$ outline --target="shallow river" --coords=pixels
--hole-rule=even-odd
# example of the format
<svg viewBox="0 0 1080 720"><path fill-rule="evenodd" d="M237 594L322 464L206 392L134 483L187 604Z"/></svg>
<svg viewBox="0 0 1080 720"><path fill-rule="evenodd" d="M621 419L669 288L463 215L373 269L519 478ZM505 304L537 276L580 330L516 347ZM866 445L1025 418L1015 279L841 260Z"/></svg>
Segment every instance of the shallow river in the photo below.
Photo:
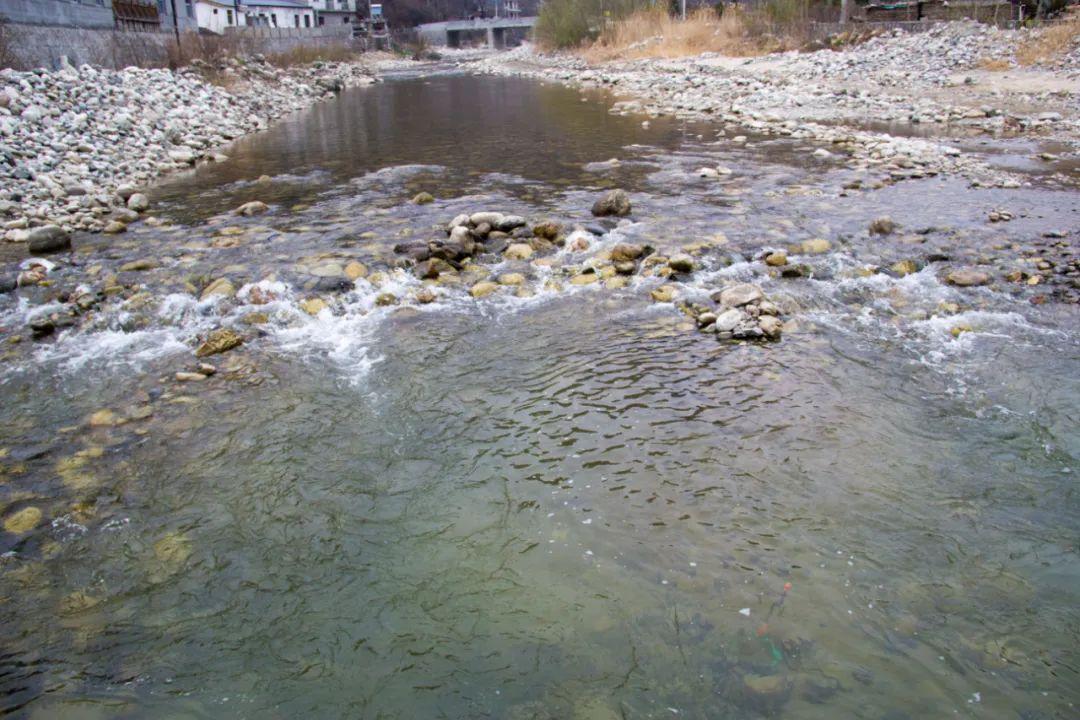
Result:
<svg viewBox="0 0 1080 720"><path fill-rule="evenodd" d="M854 173L798 141L750 137L744 145L706 125L608 114L611 97L521 80L448 76L401 80L351 92L226 149L232 159L163 184L153 197L162 226L138 225L121 237L81 237L52 273L57 286L93 285L135 258L161 267L117 273L128 292L111 295L77 326L32 342L24 324L53 307L36 287L0 299L0 513L0 712L35 718L757 718L1077 718L1080 699L1080 503L1076 495L1080 374L1076 305L1038 301L1039 286L950 287L938 279L946 269L1078 224L1077 193L1045 187L972 191L962 181L933 178L839 195ZM633 216L587 233L588 251L559 250L554 268L492 259L495 272L523 271L529 293L507 288L479 301L452 283L436 283L437 301L424 306L408 300L422 284L405 269L391 270L394 243L436 237L455 214L488 209L588 226L593 199L615 185L631 191ZM786 312L783 340L765 344L724 342L697 330L674 305L649 300L660 279L636 275L625 289L558 284L558 265L578 263L621 240L694 251L699 266L679 292L695 301L736 280L756 281ZM316 288L312 268L353 260L386 275L327 298L330 308L312 317L297 307ZM204 382L176 383L202 333L223 324L245 332L242 347L208 359L219 371ZM757 255L814 238L830 239L828 252L793 256L813 277L783 278ZM199 301L193 291L222 276L241 290L236 299ZM861 268L943 257L904 277ZM902 228L886 238L866 234L869 221L888 213ZM242 219L229 211L255 198L271 204L270 214ZM987 223L987 211L1004 206L1019 215L1010 223ZM732 175L700 179L697 168L722 163ZM433 193L434 204L411 204L418 191ZM252 282L271 302L255 305ZM402 302L376 306L385 291Z"/></svg>

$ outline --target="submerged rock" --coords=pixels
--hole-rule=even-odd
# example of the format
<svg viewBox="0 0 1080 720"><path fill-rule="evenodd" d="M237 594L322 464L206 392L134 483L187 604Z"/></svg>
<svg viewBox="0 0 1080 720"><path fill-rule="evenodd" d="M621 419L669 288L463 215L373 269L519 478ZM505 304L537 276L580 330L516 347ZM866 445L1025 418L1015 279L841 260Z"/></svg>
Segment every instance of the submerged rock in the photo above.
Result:
<svg viewBox="0 0 1080 720"><path fill-rule="evenodd" d="M669 285L663 285L653 290L652 290L650 294L653 300L657 302L672 302L677 293L675 286Z"/></svg>
<svg viewBox="0 0 1080 720"><path fill-rule="evenodd" d="M412 203L418 205L423 205L432 203L436 200L433 195L427 192L421 192L412 197Z"/></svg>
<svg viewBox="0 0 1080 720"><path fill-rule="evenodd" d="M120 266L119 270L122 272L135 272L152 270L161 267L160 262L151 258L145 258L126 263Z"/></svg>
<svg viewBox="0 0 1080 720"><path fill-rule="evenodd" d="M216 297L230 298L235 296L237 291L231 281L226 278L219 278L209 283L200 295L200 300L207 300Z"/></svg>
<svg viewBox="0 0 1080 720"><path fill-rule="evenodd" d="M28 532L36 527L41 521L43 517L43 513L39 508L31 506L22 509L6 517L3 522L3 527L6 532L18 535Z"/></svg>
<svg viewBox="0 0 1080 720"><path fill-rule="evenodd" d="M889 216L882 216L872 221L869 225L869 233L873 235L886 235L890 234L896 230L897 224Z"/></svg>
<svg viewBox="0 0 1080 720"><path fill-rule="evenodd" d="M803 254L822 254L828 252L831 248L831 244L828 240L821 238L817 238L803 241L800 245L800 249Z"/></svg>
<svg viewBox="0 0 1080 720"><path fill-rule="evenodd" d="M912 260L908 259L899 261L890 266L890 270L896 275L901 277L919 272L919 264Z"/></svg>

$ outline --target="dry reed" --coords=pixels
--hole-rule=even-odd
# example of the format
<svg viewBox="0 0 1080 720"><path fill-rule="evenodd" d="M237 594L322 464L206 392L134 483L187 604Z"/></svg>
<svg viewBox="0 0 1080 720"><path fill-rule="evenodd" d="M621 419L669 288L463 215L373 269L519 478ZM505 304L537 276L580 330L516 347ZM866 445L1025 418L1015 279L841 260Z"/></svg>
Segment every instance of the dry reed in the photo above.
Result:
<svg viewBox="0 0 1080 720"><path fill-rule="evenodd" d="M710 52L731 56L753 56L800 47L805 41L801 34L776 26L765 18L737 8L729 8L720 17L712 9L700 9L689 15L685 21L671 16L664 9L654 8L637 12L606 27L594 43L578 51L581 56L592 62L599 62L618 59L673 58L692 56Z"/></svg>

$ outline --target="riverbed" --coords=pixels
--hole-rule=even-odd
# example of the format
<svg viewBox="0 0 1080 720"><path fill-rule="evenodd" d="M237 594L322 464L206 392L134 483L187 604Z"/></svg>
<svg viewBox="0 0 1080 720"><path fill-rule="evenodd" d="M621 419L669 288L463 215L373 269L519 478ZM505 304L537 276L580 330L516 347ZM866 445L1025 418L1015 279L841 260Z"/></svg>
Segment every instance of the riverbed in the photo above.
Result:
<svg viewBox="0 0 1080 720"><path fill-rule="evenodd" d="M151 192L154 218L114 237L81 235L40 284L0 298L0 511L0 712L29 717L624 718L1072 718L1080 697L1080 511L1075 490L1080 353L1073 268L1079 200L1074 187L1030 171L1027 187L979 190L952 176L927 177L869 189L839 157L811 141L761 136L707 123L608 112L618 97L522 79L446 73L355 88L230 146L227 160L171 179ZM434 280L421 280L394 247L441 236L455 215L490 210L558 224L572 241L522 261L493 254ZM682 309L738 282L756 283L784 314L779 342L718 341ZM615 284L602 258L621 242L691 255L695 269L674 279L640 270ZM74 321L33 337L27 326L77 301L81 293L101 293ZM610 188L625 188L634 203L629 217L594 219L589 206ZM241 346L197 361L192 350L222 326L243 335ZM983 287L949 285L948 272L975 266L993 279ZM468 287L483 276L523 276L477 300ZM799 273L785 273L762 258L779 250ZM256 200L269 212L247 218L232 211ZM886 235L867 231L883 215L898 225ZM659 285L674 286L676 302L654 301ZM990 163L1006 144L990 141L979 150ZM223 278L236 292L202 295Z"/></svg>

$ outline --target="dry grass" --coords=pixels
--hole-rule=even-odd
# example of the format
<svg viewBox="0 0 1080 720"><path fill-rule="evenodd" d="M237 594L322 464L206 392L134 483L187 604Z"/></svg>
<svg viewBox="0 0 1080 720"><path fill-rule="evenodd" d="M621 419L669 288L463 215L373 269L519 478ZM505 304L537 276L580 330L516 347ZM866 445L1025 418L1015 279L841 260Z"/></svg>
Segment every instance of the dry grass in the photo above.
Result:
<svg viewBox="0 0 1080 720"><path fill-rule="evenodd" d="M789 32L763 16L735 8L728 8L721 17L710 9L699 9L683 21L671 16L660 7L636 12L628 17L610 24L592 44L580 50L579 54L593 63L618 59L673 58L692 56L708 52L713 52L731 56L753 56L800 47L806 40L797 33Z"/></svg>
<svg viewBox="0 0 1080 720"><path fill-rule="evenodd" d="M268 55L267 60L272 64L281 68L285 68L317 62L347 62L356 60L359 55L358 49L347 42L326 45L308 45L298 46L284 52Z"/></svg>
<svg viewBox="0 0 1080 720"><path fill-rule="evenodd" d="M983 58L976 64L980 69L993 72L1001 72L1011 69L1012 65L1009 61L998 58Z"/></svg>
<svg viewBox="0 0 1080 720"><path fill-rule="evenodd" d="M1017 49L1015 55L1017 60L1021 65L1030 66L1045 62L1051 62L1064 55L1080 42L1080 13L1073 12L1060 21L1046 26L1023 41Z"/></svg>

